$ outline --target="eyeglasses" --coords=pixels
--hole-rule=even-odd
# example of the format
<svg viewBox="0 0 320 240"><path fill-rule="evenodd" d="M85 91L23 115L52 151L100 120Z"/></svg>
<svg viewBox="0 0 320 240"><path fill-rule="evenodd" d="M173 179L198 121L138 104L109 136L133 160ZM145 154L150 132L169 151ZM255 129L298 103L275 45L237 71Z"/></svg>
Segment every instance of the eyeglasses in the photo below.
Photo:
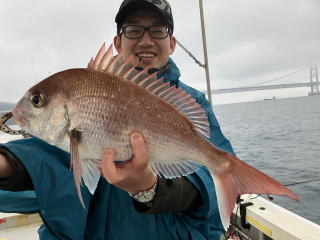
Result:
<svg viewBox="0 0 320 240"><path fill-rule="evenodd" d="M152 38L159 39L163 39L167 37L168 37L169 34L168 27L164 26L158 25L147 27L145 27L137 25L128 25L123 27L122 26L122 31L127 38L132 39L137 39L142 38L146 30L149 34Z"/></svg>

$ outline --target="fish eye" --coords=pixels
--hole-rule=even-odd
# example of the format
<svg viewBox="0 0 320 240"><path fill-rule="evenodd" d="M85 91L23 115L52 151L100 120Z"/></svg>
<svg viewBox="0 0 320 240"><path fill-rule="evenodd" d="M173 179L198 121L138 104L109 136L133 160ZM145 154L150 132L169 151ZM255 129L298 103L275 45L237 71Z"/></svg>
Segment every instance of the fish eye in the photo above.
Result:
<svg viewBox="0 0 320 240"><path fill-rule="evenodd" d="M43 103L43 99L41 95L42 94L34 94L36 95L31 95L30 98L30 100L33 105L34 106L39 108L42 107Z"/></svg>

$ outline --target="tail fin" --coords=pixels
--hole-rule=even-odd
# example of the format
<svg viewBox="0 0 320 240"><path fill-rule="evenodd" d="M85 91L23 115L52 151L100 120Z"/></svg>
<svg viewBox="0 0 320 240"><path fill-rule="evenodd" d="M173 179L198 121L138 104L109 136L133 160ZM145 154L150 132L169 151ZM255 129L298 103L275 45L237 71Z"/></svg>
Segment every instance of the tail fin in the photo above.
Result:
<svg viewBox="0 0 320 240"><path fill-rule="evenodd" d="M226 231L230 223L230 219L236 200L237 196L242 194L249 193L258 193L280 195L286 195L292 199L299 201L298 197L286 187L277 181L247 164L243 162L236 157L228 153L229 162L227 163L226 170L219 173L215 170L211 169L212 176L214 181L217 197L219 210L222 223Z"/></svg>

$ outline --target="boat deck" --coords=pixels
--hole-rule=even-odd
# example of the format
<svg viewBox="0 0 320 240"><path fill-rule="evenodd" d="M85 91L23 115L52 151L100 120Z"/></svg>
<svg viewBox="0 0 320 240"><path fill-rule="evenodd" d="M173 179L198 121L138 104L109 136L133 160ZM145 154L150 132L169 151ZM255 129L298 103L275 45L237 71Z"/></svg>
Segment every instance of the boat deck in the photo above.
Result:
<svg viewBox="0 0 320 240"><path fill-rule="evenodd" d="M37 214L28 214L28 215L12 213L0 213L0 240L38 240L39 238L37 231L42 222L41 217Z"/></svg>

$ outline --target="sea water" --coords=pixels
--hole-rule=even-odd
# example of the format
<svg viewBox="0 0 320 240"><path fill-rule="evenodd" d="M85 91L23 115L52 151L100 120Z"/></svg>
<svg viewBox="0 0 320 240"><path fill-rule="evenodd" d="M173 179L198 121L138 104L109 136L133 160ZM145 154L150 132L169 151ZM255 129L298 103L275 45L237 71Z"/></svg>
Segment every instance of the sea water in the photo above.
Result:
<svg viewBox="0 0 320 240"><path fill-rule="evenodd" d="M214 111L222 129L223 133L231 142L236 153L239 158L284 184L291 184L320 178L320 95L316 96L243 103L220 105L214 106ZM301 201L296 202L286 197L274 196L273 202L299 215L319 224L320 224L320 181L314 181L312 182L289 186L290 189L297 194Z"/></svg>

